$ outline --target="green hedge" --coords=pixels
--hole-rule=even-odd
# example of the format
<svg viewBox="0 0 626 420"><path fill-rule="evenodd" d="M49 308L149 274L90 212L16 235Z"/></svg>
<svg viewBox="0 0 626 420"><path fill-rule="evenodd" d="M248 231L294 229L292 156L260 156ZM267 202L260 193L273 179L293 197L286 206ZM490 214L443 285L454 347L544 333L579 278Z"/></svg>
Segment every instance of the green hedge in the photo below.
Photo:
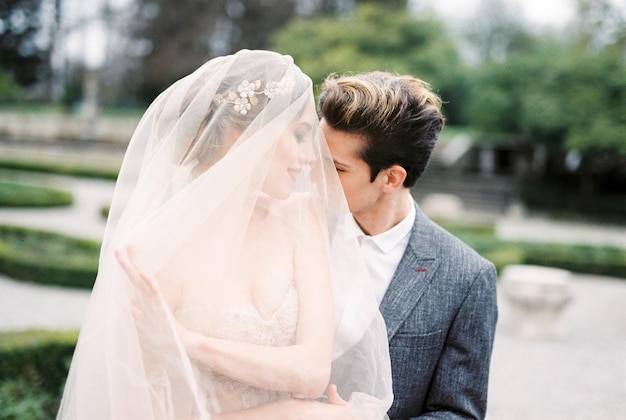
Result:
<svg viewBox="0 0 626 420"><path fill-rule="evenodd" d="M573 272L603 275L626 279L626 251L618 248L580 245L543 244L533 243L523 243L519 245L524 250L524 263L528 264L541 265L566 269Z"/></svg>
<svg viewBox="0 0 626 420"><path fill-rule="evenodd" d="M57 285L89 289L92 287L97 274L100 244L94 241L76 239L53 233L23 228L0 225L0 272L17 280L24 280L51 285ZM532 264L566 269L573 272L602 275L626 279L626 250L608 247L503 241L496 238L492 227L478 226L463 227L454 225L443 225L449 230L486 258L493 262L499 271L511 264Z"/></svg>
<svg viewBox="0 0 626 420"><path fill-rule="evenodd" d="M53 233L18 227L0 225L0 272L14 279L31 281L43 284L74 287L90 289L93 285L97 273L100 243L94 241L72 238Z"/></svg>
<svg viewBox="0 0 626 420"><path fill-rule="evenodd" d="M9 73L4 70L0 71L0 102L4 104L15 104L23 101L26 96L24 88L17 84Z"/></svg>
<svg viewBox="0 0 626 420"><path fill-rule="evenodd" d="M118 172L117 170L97 168L87 167L78 167L74 165L64 165L56 163L37 162L33 161L28 162L24 161L6 160L0 158L0 168L22 170L36 172L51 173L89 178L111 180L115 181L117 178Z"/></svg>
<svg viewBox="0 0 626 420"><path fill-rule="evenodd" d="M10 182L0 182L0 207L41 207L64 206L72 205L73 197L70 192L42 187Z"/></svg>
<svg viewBox="0 0 626 420"><path fill-rule="evenodd" d="M18 332L6 332L0 334L0 419L47 419L54 418L58 409L73 352L77 341L78 332L63 332L31 330Z"/></svg>
<svg viewBox="0 0 626 420"><path fill-rule="evenodd" d="M484 226L466 227L448 224L441 224L448 230L460 238L480 254L494 263L499 272L509 264L528 264L546 266L565 269L577 273L596 274L626 279L626 250L607 246L572 245L551 243L535 243L498 240L495 234L493 228Z"/></svg>

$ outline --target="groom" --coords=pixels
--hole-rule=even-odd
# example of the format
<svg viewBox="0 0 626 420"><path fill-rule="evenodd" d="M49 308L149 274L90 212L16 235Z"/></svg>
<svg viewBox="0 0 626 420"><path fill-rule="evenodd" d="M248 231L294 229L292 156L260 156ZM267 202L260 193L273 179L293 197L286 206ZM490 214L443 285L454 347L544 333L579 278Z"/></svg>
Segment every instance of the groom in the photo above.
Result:
<svg viewBox="0 0 626 420"><path fill-rule="evenodd" d="M489 367L497 317L496 294L496 272L493 265L456 238L429 220L421 211L413 199L410 190L425 170L444 120L440 111L441 101L424 82L409 76L401 76L380 72L326 79L319 100L322 129L327 141L352 214L361 235L361 244L387 326L392 366L394 401L388 413L391 420L425 417L483 419L486 411Z"/></svg>

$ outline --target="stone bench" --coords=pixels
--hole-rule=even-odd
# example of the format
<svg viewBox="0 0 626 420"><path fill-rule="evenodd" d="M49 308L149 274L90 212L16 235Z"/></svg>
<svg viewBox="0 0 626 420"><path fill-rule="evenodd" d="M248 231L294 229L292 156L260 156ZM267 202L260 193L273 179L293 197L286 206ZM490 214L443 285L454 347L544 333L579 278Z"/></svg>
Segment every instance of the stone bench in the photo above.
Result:
<svg viewBox="0 0 626 420"><path fill-rule="evenodd" d="M462 200L458 197L452 194L438 193L429 193L423 197L420 203L420 208L431 217L451 218L453 219L462 217L464 213L464 206Z"/></svg>
<svg viewBox="0 0 626 420"><path fill-rule="evenodd" d="M502 272L500 276L500 284L505 300L508 315L507 324L512 332L524 337L537 338L554 338L562 336L564 332L561 318L563 310L572 300L571 283L571 273L565 270L547 267L528 265L508 265Z"/></svg>

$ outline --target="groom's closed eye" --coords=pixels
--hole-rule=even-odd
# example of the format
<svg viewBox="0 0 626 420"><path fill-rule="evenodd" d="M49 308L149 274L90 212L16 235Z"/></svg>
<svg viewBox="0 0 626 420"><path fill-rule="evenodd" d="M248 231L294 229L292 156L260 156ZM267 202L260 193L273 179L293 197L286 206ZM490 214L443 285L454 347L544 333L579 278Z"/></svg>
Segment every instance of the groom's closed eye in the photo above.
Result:
<svg viewBox="0 0 626 420"><path fill-rule="evenodd" d="M329 158L324 158L324 163L328 165L329 168L331 165L335 168L337 172L342 172L346 170L340 166L342 165L339 165L333 160Z"/></svg>
<svg viewBox="0 0 626 420"><path fill-rule="evenodd" d="M334 159L333 162L334 165L338 173L339 172L345 172L348 168L349 166L345 164Z"/></svg>

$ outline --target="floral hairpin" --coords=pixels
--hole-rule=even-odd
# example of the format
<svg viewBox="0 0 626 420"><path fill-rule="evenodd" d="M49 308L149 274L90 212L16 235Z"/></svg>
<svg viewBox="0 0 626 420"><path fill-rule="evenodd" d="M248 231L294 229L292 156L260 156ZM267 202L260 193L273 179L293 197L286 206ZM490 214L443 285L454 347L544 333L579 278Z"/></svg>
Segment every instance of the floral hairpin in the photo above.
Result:
<svg viewBox="0 0 626 420"><path fill-rule="evenodd" d="M280 90L293 85L293 81L283 80L279 82L268 82L263 90L261 90L261 80L256 80L252 82L244 80L237 86L237 92L228 91L227 96L217 93L213 99L216 104L228 103L233 105L233 109L241 115L246 115L250 109L258 104L257 95L264 95L270 98L274 97Z"/></svg>

